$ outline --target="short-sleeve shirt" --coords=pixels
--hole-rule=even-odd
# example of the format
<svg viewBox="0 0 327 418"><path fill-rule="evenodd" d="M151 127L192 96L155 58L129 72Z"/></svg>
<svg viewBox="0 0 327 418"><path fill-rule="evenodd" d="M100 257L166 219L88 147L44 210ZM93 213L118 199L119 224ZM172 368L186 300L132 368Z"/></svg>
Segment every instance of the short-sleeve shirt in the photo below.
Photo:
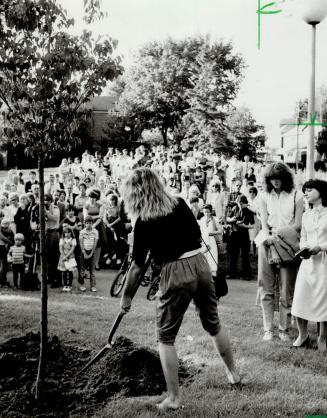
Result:
<svg viewBox="0 0 327 418"><path fill-rule="evenodd" d="M183 199L177 198L178 202L171 213L165 216L143 222L139 217L135 222L134 233L133 258L136 264L142 266L149 251L156 262L161 263L172 261L178 259L183 253L197 249L201 247L201 234L199 226L192 212Z"/></svg>
<svg viewBox="0 0 327 418"><path fill-rule="evenodd" d="M80 232L80 236L79 238L82 243L85 250L90 251L94 248L94 243L99 239L99 235L98 231L94 228L91 228L93 229L89 231L84 228Z"/></svg>
<svg viewBox="0 0 327 418"><path fill-rule="evenodd" d="M266 192L261 195L260 199L266 203L268 216L267 222L269 227L273 229L278 229L283 227L288 226L294 222L295 209L296 205L302 198L302 192L294 190L289 193L282 191L279 195L273 190L269 193Z"/></svg>
<svg viewBox="0 0 327 418"><path fill-rule="evenodd" d="M12 263L15 264L24 264L25 246L21 245L22 246L17 246L15 245L10 248L9 252L12 257Z"/></svg>

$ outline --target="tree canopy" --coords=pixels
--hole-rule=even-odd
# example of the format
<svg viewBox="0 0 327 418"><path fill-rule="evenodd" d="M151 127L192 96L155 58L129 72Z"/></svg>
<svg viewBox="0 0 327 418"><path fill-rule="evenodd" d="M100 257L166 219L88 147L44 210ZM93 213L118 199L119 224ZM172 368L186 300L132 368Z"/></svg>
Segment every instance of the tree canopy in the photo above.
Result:
<svg viewBox="0 0 327 418"><path fill-rule="evenodd" d="M256 158L256 152L265 145L266 135L263 126L256 123L249 109L245 107L235 109L229 116L227 121L228 129L228 137L233 145L233 154L241 161L246 154L252 158Z"/></svg>
<svg viewBox="0 0 327 418"><path fill-rule="evenodd" d="M88 117L88 111L82 107L94 95L100 94L108 82L122 73L119 57L114 57L116 42L110 38L94 39L92 33L86 29L80 36L70 34L69 29L75 22L67 16L66 11L53 0L3 0L0 5L0 99L5 105L6 122L4 131L7 140L17 143L24 143L26 152L32 154L49 154L62 149L70 151L78 139L79 117ZM98 17L100 12L96 9L98 1L85 0L88 22Z"/></svg>
<svg viewBox="0 0 327 418"><path fill-rule="evenodd" d="M223 148L226 137L224 123L232 102L236 96L241 78L244 65L241 57L233 52L232 43L213 42L207 37L196 37L176 41L169 39L163 42L152 42L144 46L136 55L133 65L128 69L119 82L121 93L118 106L121 112L138 121L138 125L145 129L152 129L157 128L161 131L164 142L167 146L167 135L170 131L176 141L197 141L209 142L219 148Z"/></svg>

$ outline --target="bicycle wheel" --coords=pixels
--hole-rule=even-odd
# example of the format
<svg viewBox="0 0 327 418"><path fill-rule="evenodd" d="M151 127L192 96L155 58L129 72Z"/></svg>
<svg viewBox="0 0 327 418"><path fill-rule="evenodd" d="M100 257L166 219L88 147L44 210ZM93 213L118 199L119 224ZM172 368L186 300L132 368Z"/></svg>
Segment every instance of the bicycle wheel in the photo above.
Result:
<svg viewBox="0 0 327 418"><path fill-rule="evenodd" d="M157 276L153 281L150 286L146 296L147 300L152 301L155 299L155 296L159 288L159 286L160 276Z"/></svg>
<svg viewBox="0 0 327 418"><path fill-rule="evenodd" d="M122 268L120 269L113 282L110 289L110 294L112 297L116 297L119 295L123 288L125 283L128 269L126 269L125 263L124 261Z"/></svg>

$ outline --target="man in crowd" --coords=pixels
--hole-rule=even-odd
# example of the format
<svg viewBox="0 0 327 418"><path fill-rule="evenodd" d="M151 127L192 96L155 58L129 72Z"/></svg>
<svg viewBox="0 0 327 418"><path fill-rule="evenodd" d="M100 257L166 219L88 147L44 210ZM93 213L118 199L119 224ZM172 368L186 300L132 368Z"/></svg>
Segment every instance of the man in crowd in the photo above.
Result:
<svg viewBox="0 0 327 418"><path fill-rule="evenodd" d="M53 289L54 288L61 287L61 277L57 269L59 258L59 228L60 214L59 207L55 204L53 204L53 199L51 195L45 195L44 201L45 207L46 229L46 245L47 257L48 277L48 281Z"/></svg>

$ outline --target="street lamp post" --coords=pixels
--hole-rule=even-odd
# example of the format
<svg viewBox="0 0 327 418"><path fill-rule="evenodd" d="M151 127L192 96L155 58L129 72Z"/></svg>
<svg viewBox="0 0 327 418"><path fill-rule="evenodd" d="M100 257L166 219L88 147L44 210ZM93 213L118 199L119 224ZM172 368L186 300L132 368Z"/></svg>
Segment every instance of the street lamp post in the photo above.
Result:
<svg viewBox="0 0 327 418"><path fill-rule="evenodd" d="M310 25L312 28L311 64L311 77L310 84L309 107L309 117L311 118L315 113L315 77L316 55L316 27L325 17L327 13L327 4L325 0L304 0L303 20ZM314 124L310 124L309 129L309 136L307 146L307 155L306 178L309 179L314 178L314 158L315 138L314 140L315 129Z"/></svg>

